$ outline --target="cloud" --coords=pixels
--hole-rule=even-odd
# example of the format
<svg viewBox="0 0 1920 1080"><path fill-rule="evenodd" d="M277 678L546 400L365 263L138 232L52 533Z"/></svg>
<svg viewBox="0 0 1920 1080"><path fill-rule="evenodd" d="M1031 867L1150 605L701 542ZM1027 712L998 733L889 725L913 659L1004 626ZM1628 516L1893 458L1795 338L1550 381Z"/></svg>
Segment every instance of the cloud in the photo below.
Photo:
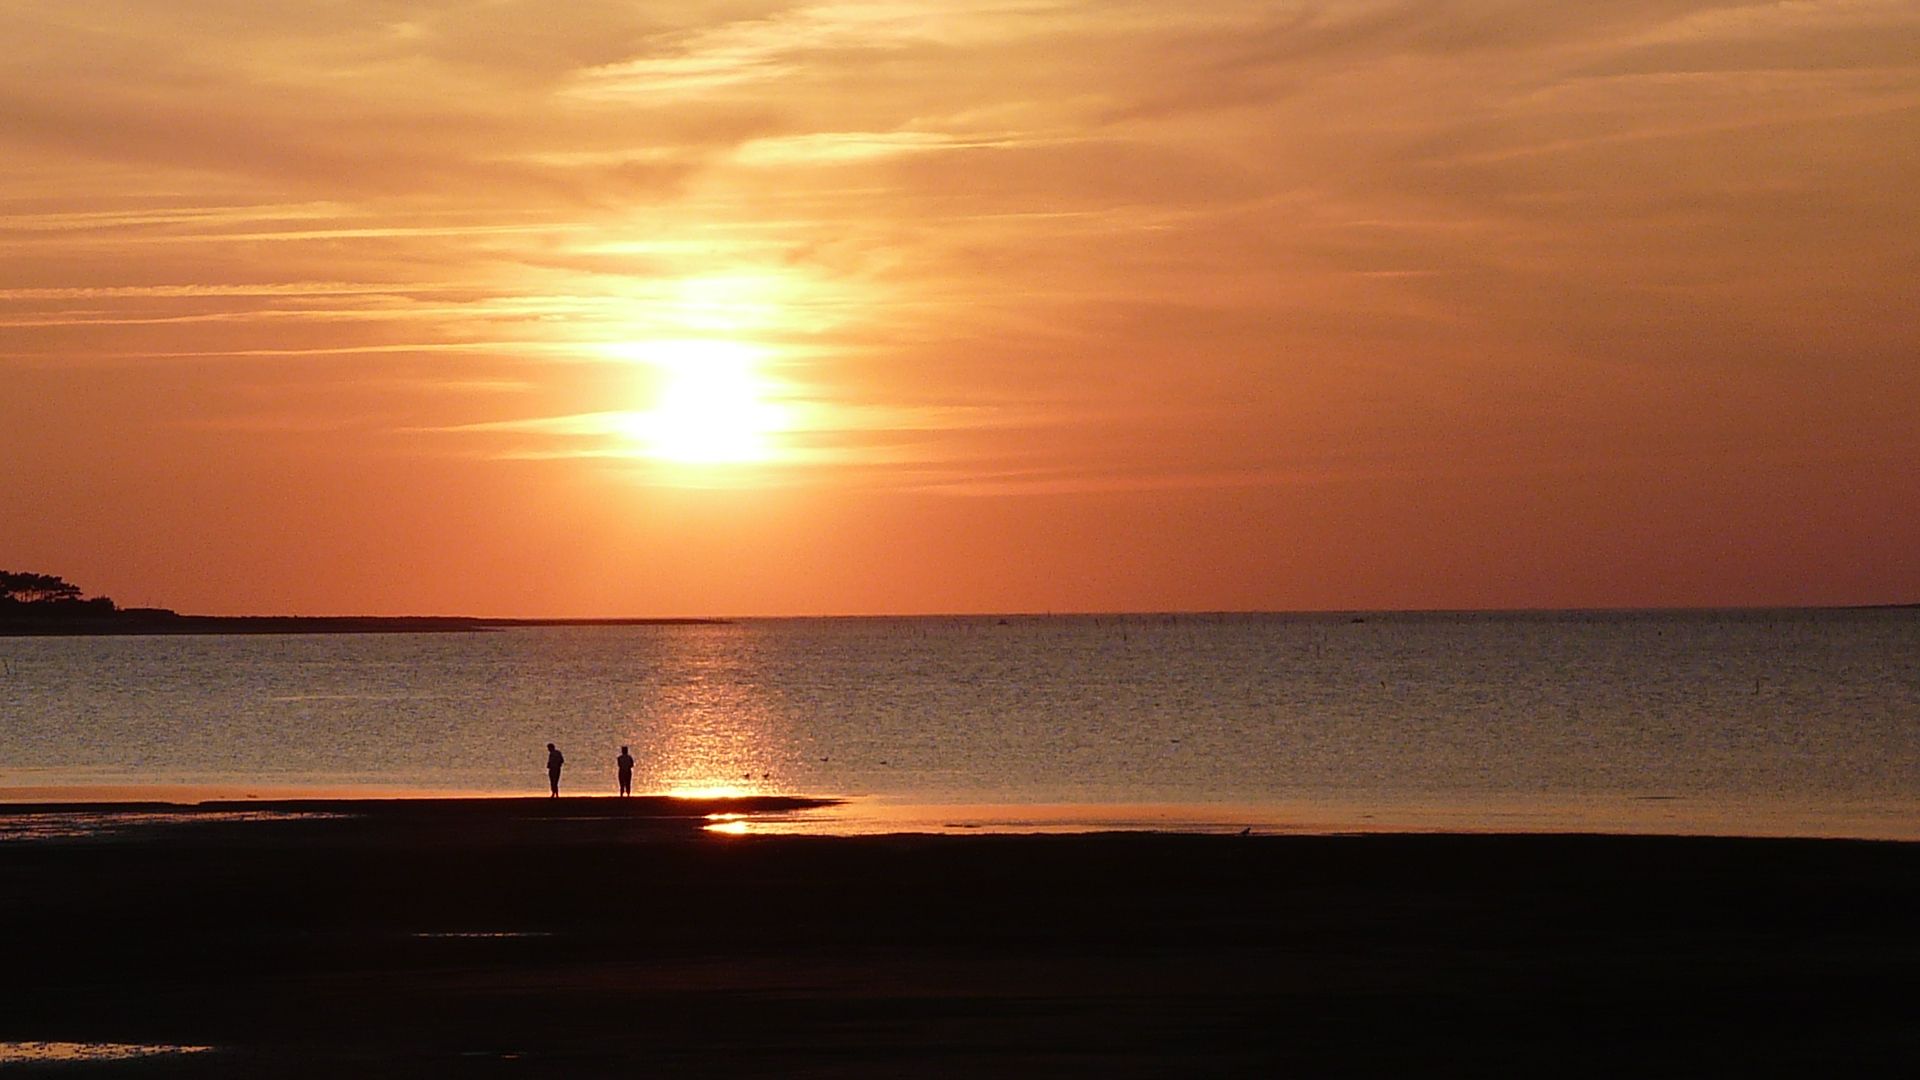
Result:
<svg viewBox="0 0 1920 1080"><path fill-rule="evenodd" d="M617 344L703 335L754 342L835 421L807 437L872 462L965 463L1001 476L1122 486L1322 469L1325 443L1388 442L1414 467L1457 449L1494 406L1582 451L1643 398L1619 366L1685 372L1795 342L1796 358L1759 372L1777 388L1809 385L1821 364L1863 365L1840 398L1873 400L1915 332L1888 316L1917 240L1896 224L1915 178L1911 154L1920 86L1920 14L1904 2L1334 0L1280 4L1222 1L1180 7L1148 2L581 4L560 20L539 4L133 4L23 11L0 72L0 316L7 363L64 366L324 363L345 381L400 359L438 364L450 392L407 432L588 440L607 433L474 426L468 366L527 388L518 415L587 418L621 413ZM1711 393L1676 376L1676 394Z"/></svg>

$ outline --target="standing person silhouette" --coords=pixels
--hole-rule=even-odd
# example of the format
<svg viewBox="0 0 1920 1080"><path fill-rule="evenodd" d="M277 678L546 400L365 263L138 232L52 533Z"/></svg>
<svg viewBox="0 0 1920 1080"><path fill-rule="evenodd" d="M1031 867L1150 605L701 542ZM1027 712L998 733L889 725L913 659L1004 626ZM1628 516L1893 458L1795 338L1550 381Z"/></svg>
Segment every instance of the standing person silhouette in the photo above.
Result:
<svg viewBox="0 0 1920 1080"><path fill-rule="evenodd" d="M616 761L619 795L623 797L630 795L631 784L634 759L630 754L628 746L623 745Z"/></svg>
<svg viewBox="0 0 1920 1080"><path fill-rule="evenodd" d="M559 795L559 787L562 768L564 764L564 756L553 743L548 743L547 770L550 782L551 796L556 799Z"/></svg>

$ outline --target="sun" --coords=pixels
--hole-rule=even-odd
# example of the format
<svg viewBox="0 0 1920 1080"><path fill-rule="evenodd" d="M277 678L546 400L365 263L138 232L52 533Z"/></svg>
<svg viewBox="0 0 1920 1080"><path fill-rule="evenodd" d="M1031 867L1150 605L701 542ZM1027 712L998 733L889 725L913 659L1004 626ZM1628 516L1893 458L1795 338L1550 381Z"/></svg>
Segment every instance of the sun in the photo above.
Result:
<svg viewBox="0 0 1920 1080"><path fill-rule="evenodd" d="M627 433L639 443L645 456L668 462L703 465L762 463L778 457L776 434L785 428L785 408L772 399L775 389L763 372L764 351L746 343L721 338L632 343L624 352L653 368L657 378L651 408L631 415Z"/></svg>

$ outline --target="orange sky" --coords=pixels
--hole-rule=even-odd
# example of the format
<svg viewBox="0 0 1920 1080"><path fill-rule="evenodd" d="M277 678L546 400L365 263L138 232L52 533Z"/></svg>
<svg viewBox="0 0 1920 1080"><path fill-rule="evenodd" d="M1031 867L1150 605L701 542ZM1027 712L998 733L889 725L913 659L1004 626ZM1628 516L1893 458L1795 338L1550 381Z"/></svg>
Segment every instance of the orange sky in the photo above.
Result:
<svg viewBox="0 0 1920 1080"><path fill-rule="evenodd" d="M0 567L56 573L120 601L211 613L695 614L1782 604L1920 600L1920 6L1908 0L1548 3L1537 0L1113 3L151 3L7 4L0 108Z"/></svg>

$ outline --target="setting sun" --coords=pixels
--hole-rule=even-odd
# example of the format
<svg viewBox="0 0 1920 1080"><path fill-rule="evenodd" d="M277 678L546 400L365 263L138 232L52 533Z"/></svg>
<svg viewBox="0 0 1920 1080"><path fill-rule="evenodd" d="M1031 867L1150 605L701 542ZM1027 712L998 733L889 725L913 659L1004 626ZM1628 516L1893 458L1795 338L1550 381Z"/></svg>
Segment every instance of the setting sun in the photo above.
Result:
<svg viewBox="0 0 1920 1080"><path fill-rule="evenodd" d="M773 390L760 369L761 350L732 340L692 340L637 343L621 350L655 370L657 385L650 409L632 414L627 431L648 458L687 464L739 464L767 462L778 456L774 435L786 426L786 409L770 399Z"/></svg>

